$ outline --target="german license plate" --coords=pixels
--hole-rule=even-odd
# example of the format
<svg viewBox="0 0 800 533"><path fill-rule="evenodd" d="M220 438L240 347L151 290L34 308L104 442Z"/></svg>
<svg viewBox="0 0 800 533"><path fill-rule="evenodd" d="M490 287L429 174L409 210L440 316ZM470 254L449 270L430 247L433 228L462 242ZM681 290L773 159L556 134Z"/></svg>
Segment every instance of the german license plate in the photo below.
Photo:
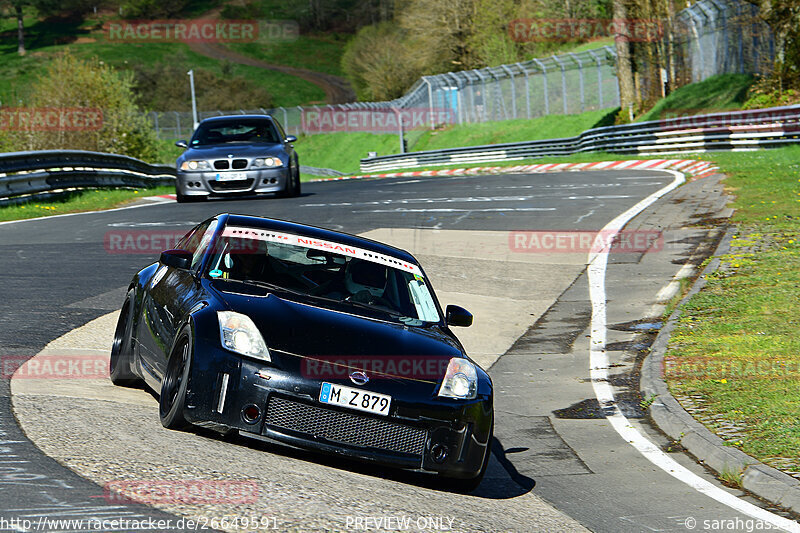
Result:
<svg viewBox="0 0 800 533"><path fill-rule="evenodd" d="M389 410L391 403L391 396L347 387L324 382L320 392L319 401L323 403L332 404L356 410L364 411L385 416L389 414Z"/></svg>
<svg viewBox="0 0 800 533"><path fill-rule="evenodd" d="M247 179L247 174L243 172L227 172L223 173L216 173L216 181L228 181L243 180Z"/></svg>

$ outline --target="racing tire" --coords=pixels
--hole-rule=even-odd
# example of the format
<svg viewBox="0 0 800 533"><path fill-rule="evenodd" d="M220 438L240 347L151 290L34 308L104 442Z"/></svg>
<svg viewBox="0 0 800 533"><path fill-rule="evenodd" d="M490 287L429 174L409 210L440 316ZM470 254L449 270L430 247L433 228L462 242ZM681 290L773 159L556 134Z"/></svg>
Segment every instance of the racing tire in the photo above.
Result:
<svg viewBox="0 0 800 533"><path fill-rule="evenodd" d="M159 399L159 414L161 423L165 428L175 430L184 430L191 426L184 416L187 388L193 350L193 345L191 331L188 326L182 329L180 333L167 363L167 369L162 382L161 391Z"/></svg>
<svg viewBox="0 0 800 533"><path fill-rule="evenodd" d="M127 293L116 327L111 352L109 365L109 375L113 385L129 387L140 385L141 379L132 371L132 355L131 342L133 322L132 318L133 302L133 289Z"/></svg>
<svg viewBox="0 0 800 533"><path fill-rule="evenodd" d="M291 196L294 197L299 197L301 194L301 183L299 167L295 166L294 169L294 185L293 190Z"/></svg>
<svg viewBox="0 0 800 533"><path fill-rule="evenodd" d="M288 182L285 189L278 194L279 197L288 198L300 196L301 192L301 188L299 170L296 166L290 166L289 173Z"/></svg>

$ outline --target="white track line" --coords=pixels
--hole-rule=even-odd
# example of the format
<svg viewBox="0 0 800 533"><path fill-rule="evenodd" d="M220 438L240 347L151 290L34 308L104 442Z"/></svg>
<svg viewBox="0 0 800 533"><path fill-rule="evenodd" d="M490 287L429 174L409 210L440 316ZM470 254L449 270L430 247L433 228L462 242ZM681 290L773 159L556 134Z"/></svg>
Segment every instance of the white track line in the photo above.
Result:
<svg viewBox="0 0 800 533"><path fill-rule="evenodd" d="M588 275L592 308L590 355L590 374L595 394L604 411L609 412L607 420L623 439L633 446L652 463L690 487L737 511L786 531L800 532L800 524L775 514L745 501L700 477L678 463L636 429L622 413L615 399L608 377L609 361L606 352L607 328L605 279L609 250L608 246L599 252L594 252L589 255ZM664 170L674 176L673 182L644 199L611 221L601 230L601 234L612 236L619 232L631 219L664 195L676 188L685 181L682 173L672 170Z"/></svg>

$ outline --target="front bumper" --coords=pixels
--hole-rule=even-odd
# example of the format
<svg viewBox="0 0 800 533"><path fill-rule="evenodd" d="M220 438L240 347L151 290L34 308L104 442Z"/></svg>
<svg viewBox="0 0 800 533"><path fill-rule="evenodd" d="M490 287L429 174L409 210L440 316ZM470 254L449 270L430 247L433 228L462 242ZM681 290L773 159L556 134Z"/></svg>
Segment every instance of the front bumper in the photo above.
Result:
<svg viewBox="0 0 800 533"><path fill-rule="evenodd" d="M288 167L254 169L235 172L246 175L246 179L229 180L217 180L218 176L224 176L228 172L220 171L177 171L176 191L182 195L200 197L272 193L284 191L289 183L290 171Z"/></svg>
<svg viewBox="0 0 800 533"><path fill-rule="evenodd" d="M238 430L242 433L283 443L296 447L375 462L394 467L443 474L449 477L470 479L478 475L489 450L493 413L491 389L480 391L477 399L464 401L436 397L421 399L403 398L402 384L392 389L392 384L372 382L363 388L393 395L393 401L389 416L380 416L321 403L318 399L321 381L281 370L269 364L243 358L219 348L210 348L203 354L195 352L187 397L186 419L196 425L221 431ZM245 411L253 406L258 409L258 417L248 420ZM349 381L343 385L354 386Z"/></svg>

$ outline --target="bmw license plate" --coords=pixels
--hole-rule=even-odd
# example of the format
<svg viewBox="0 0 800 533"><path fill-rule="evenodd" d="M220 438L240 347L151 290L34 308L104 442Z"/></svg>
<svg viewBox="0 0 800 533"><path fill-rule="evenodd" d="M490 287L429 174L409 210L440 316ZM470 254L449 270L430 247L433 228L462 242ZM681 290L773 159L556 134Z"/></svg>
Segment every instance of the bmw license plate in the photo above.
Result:
<svg viewBox="0 0 800 533"><path fill-rule="evenodd" d="M389 410L391 403L391 396L347 387L324 382L321 388L319 402L337 405L348 408L372 413L385 416L389 414Z"/></svg>
<svg viewBox="0 0 800 533"><path fill-rule="evenodd" d="M227 172L223 173L216 173L216 181L228 181L243 180L247 179L246 173L242 172Z"/></svg>

